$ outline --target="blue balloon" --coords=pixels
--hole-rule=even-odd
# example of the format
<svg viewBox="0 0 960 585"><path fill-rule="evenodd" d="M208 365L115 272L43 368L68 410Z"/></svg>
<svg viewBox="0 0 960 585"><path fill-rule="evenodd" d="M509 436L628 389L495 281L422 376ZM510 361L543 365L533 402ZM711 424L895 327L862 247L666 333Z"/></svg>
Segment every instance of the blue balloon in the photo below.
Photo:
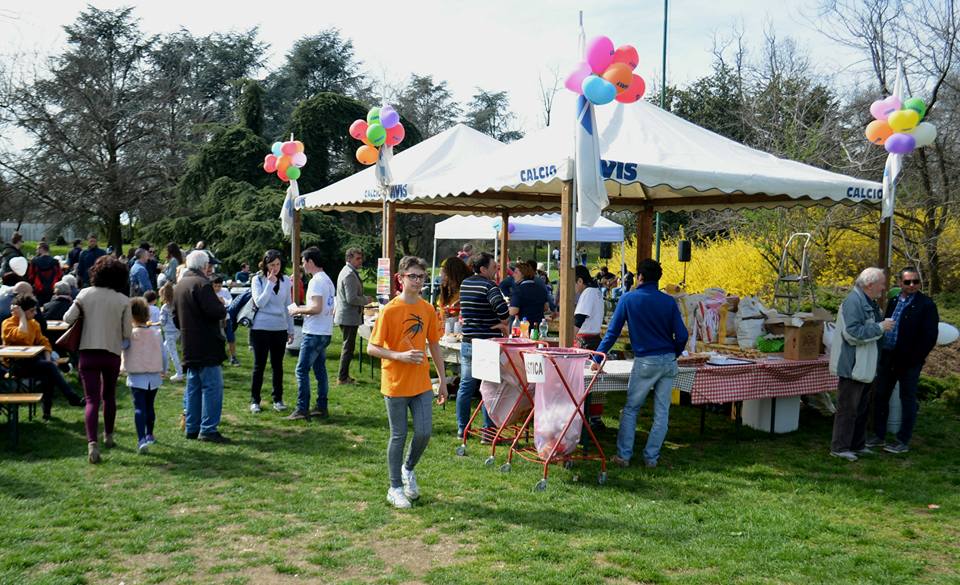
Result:
<svg viewBox="0 0 960 585"><path fill-rule="evenodd" d="M591 75L584 79L582 86L583 94L590 102L596 105L602 105L612 102L616 96L616 88L613 84L602 78L595 75Z"/></svg>
<svg viewBox="0 0 960 585"><path fill-rule="evenodd" d="M275 142L272 146L271 150L274 155L278 157L283 156L282 147L282 142Z"/></svg>
<svg viewBox="0 0 960 585"><path fill-rule="evenodd" d="M393 107L385 104L380 111L380 123L387 129L393 128L399 121L399 115Z"/></svg>

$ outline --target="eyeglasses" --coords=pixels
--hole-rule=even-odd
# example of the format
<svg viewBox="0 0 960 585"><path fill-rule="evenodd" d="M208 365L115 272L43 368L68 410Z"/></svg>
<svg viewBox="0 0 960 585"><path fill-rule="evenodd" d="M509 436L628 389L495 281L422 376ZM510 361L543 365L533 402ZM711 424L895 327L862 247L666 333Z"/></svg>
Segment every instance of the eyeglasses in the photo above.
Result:
<svg viewBox="0 0 960 585"><path fill-rule="evenodd" d="M426 275L425 273L408 273L403 276L414 281L421 281L425 279Z"/></svg>
<svg viewBox="0 0 960 585"><path fill-rule="evenodd" d="M919 285L921 284L921 280L917 279L909 280L911 279L906 279L902 280L902 285Z"/></svg>

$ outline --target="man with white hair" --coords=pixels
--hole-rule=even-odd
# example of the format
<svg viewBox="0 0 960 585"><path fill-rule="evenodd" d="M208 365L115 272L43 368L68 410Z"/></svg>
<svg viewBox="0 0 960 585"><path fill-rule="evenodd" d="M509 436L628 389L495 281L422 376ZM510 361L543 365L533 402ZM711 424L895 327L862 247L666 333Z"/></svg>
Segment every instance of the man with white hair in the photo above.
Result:
<svg viewBox="0 0 960 585"><path fill-rule="evenodd" d="M183 366L187 374L185 397L186 415L186 438L219 443L230 442L218 430L222 410L223 388L222 363L226 360L225 337L222 323L226 316L226 308L217 295L208 276L210 269L210 258L203 250L195 250L186 257L186 271L176 284L174 291L173 313L174 323L181 332Z"/></svg>
<svg viewBox="0 0 960 585"><path fill-rule="evenodd" d="M876 301L884 293L887 278L882 269L872 267L863 270L857 278L853 289L844 300L838 313L830 354L830 371L839 378L837 394L837 410L834 421L830 455L850 461L856 461L859 455L873 453L866 445L866 427L870 390L877 372L879 349L878 342L893 326L893 320L883 318Z"/></svg>

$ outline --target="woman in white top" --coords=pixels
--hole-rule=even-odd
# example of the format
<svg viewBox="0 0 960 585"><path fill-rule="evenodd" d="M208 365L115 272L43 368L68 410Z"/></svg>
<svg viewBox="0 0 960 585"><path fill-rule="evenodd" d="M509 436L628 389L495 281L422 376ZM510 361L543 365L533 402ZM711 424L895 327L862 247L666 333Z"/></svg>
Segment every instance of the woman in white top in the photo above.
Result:
<svg viewBox="0 0 960 585"><path fill-rule="evenodd" d="M584 349L596 350L602 338L601 333L601 328L604 315L604 303L601 292L595 280L590 274L586 266L578 265L575 270L576 280L575 287L578 297L574 314L575 336L575 346Z"/></svg>
<svg viewBox="0 0 960 585"><path fill-rule="evenodd" d="M250 341L254 355L254 366L251 387L251 400L250 411L255 414L260 412L261 391L268 354L270 358L272 373L272 395L274 411L281 412L287 409L283 402L283 358L287 343L293 341L294 329L293 318L288 312L287 307L292 301L292 280L284 274L284 263L281 253L277 250L268 250L259 266L260 272L252 278L251 289L251 300L255 305L256 312L250 327Z"/></svg>

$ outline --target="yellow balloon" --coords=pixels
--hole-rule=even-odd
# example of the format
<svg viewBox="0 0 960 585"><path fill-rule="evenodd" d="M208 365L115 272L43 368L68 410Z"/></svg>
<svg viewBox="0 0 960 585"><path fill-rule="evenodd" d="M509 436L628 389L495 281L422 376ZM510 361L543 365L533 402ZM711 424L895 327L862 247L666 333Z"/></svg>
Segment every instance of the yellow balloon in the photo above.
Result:
<svg viewBox="0 0 960 585"><path fill-rule="evenodd" d="M913 129L919 123L920 119L919 113L913 110L905 109L907 110L898 110L890 114L887 121L891 129L897 132L907 132Z"/></svg>

